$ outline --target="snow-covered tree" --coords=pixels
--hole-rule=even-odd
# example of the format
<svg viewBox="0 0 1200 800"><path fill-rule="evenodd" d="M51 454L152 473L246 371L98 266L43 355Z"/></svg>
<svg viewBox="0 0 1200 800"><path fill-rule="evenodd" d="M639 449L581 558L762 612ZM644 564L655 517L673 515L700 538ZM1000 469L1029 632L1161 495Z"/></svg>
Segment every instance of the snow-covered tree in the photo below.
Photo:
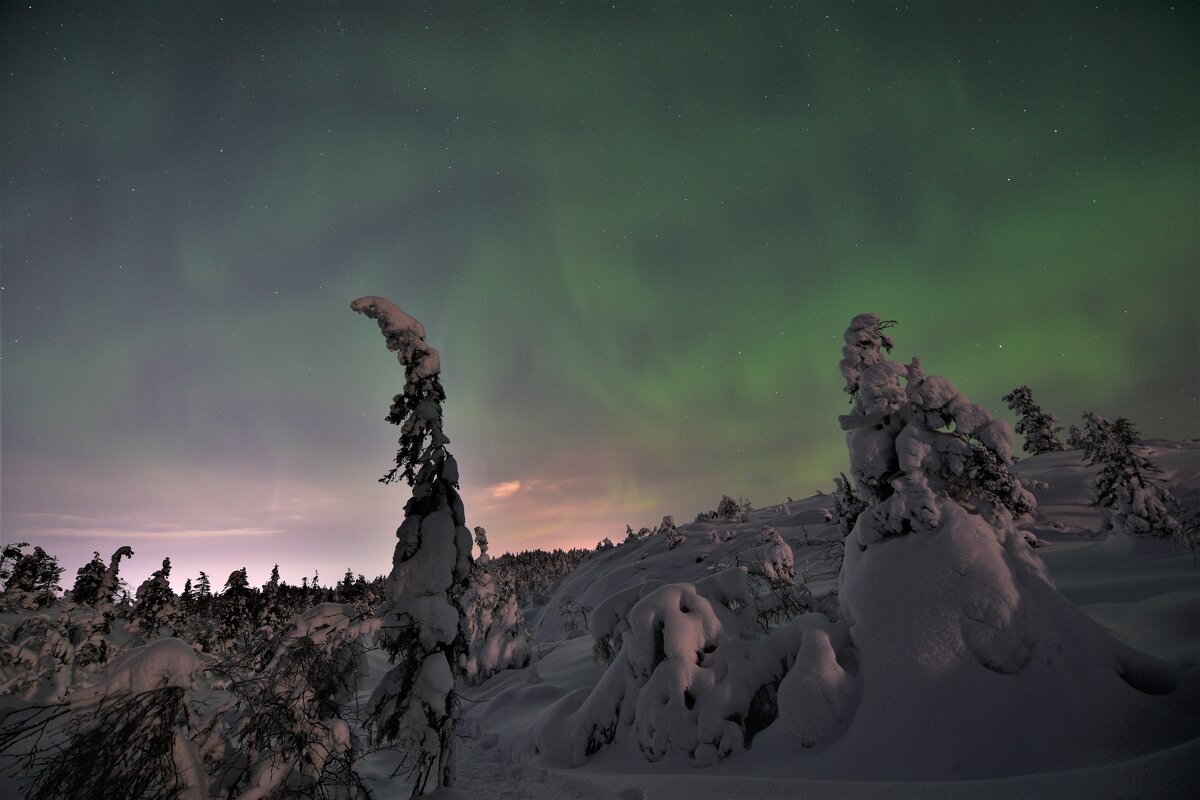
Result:
<svg viewBox="0 0 1200 800"><path fill-rule="evenodd" d="M1183 527L1171 512L1177 501L1154 478L1161 471L1143 455L1135 450L1140 444L1137 430L1127 418L1121 417L1112 422L1093 412L1085 412L1085 462L1100 468L1092 484L1093 504L1102 508L1104 513L1104 530L1120 534L1166 537L1181 537Z"/></svg>
<svg viewBox="0 0 1200 800"><path fill-rule="evenodd" d="M425 342L425 326L388 301L378 297L362 297L351 303L352 310L374 319L405 370L405 388L395 396L386 420L401 427L395 466L381 480L386 483L401 478L412 487L412 496L406 505L381 612L382 638L394 665L373 694L367 708L379 736L399 742L411 758L416 778L413 795L424 793L432 769L437 768L436 785L453 786L456 718L454 681L465 669L467 646L465 618L459 601L468 584L471 562L471 539L458 489L458 465L446 447L442 408L445 395L440 379L440 355Z"/></svg>
<svg viewBox="0 0 1200 800"><path fill-rule="evenodd" d="M106 567L98 551L94 551L93 559L78 569L74 585L71 591L71 601L81 605L95 605L98 601Z"/></svg>
<svg viewBox="0 0 1200 800"><path fill-rule="evenodd" d="M834 505L829 514L829 519L837 524L843 537L847 536L853 528L859 516L869 505L866 501L859 497L855 491L853 483L843 473L834 478L835 488L833 495Z"/></svg>
<svg viewBox="0 0 1200 800"><path fill-rule="evenodd" d="M1086 431L1073 424L1069 426L1069 434L1066 443L1066 448L1073 450L1086 450L1088 437Z"/></svg>
<svg viewBox="0 0 1200 800"><path fill-rule="evenodd" d="M567 595L561 600L557 610L560 616L564 618L563 625L563 632L569 637L579 631L587 628L589 623L589 616L592 610L590 606L578 604L572 595Z"/></svg>
<svg viewBox="0 0 1200 800"><path fill-rule="evenodd" d="M769 580L789 585L795 584L796 578L793 550L772 526L763 524L760 528L759 539L764 546L760 570Z"/></svg>
<svg viewBox="0 0 1200 800"><path fill-rule="evenodd" d="M135 595L136 600L133 612L133 619L144 633L151 636L156 635L160 628L168 623L178 610L176 596L171 588L169 581L171 566L169 558L164 558L161 568L157 570L145 581L138 588Z"/></svg>
<svg viewBox="0 0 1200 800"><path fill-rule="evenodd" d="M465 677L468 683L477 684L501 670L522 668L530 662L531 654L523 616L517 602L516 590L512 580L498 580L488 569L489 560L485 549L472 572L472 581L463 601L470 637Z"/></svg>
<svg viewBox="0 0 1200 800"><path fill-rule="evenodd" d="M237 788L233 796L268 797L366 797L354 764L361 753L355 730L344 717L345 706L356 695L358 670L369 637L378 628L379 619L361 617L354 608L344 604L322 603L298 615L283 630L259 644L264 656L260 669L234 672L229 701L210 718L206 727L209 736L208 753L220 746L223 755L216 776L218 785Z"/></svg>
<svg viewBox="0 0 1200 800"><path fill-rule="evenodd" d="M906 366L886 359L894 343L881 332L890 325L871 313L855 317L845 334L841 370L854 408L851 414L840 418L850 448L851 472L863 497L877 505L889 500L888 506L870 511L881 524L872 528L883 534L897 534L936 527L940 519L939 493L955 501L972 504L982 513L1014 517L1032 512L1036 504L1032 495L1009 471L1012 455L1012 431L1004 421L994 417L982 406L970 403L942 376L926 376L918 358Z"/></svg>
<svg viewBox="0 0 1200 800"><path fill-rule="evenodd" d="M668 515L663 517L662 522L655 533L663 535L666 540L667 548L670 550L684 543L685 539L682 533L678 531L672 516Z"/></svg>
<svg viewBox="0 0 1200 800"><path fill-rule="evenodd" d="M196 594L198 599L205 600L211 598L211 582L209 577L204 571L200 571L197 580L195 587Z"/></svg>
<svg viewBox="0 0 1200 800"><path fill-rule="evenodd" d="M55 602L56 592L61 590L58 581L64 569L59 566L57 558L39 546L35 546L33 552L21 555L16 559L5 587L3 598L4 604L11 608L25 608L46 607Z"/></svg>
<svg viewBox="0 0 1200 800"><path fill-rule="evenodd" d="M854 725L859 731L886 730L886 735L858 737L854 751L859 759L889 758L901 763L973 757L985 770L1011 761L1018 750L1026 764L1048 763L1041 754L1057 742L1087 738L1097 741L1129 740L1130 718L1156 718L1156 681L1172 687L1176 680L1121 644L1056 591L1044 564L1023 539L1013 517L1033 510L1035 503L1025 486L1009 473L1013 436L1010 428L983 408L967 401L945 378L926 376L915 358L909 366L887 360L878 316L860 315L846 333L842 369L853 410L839 420L846 431L852 477L871 506L862 513L846 541L839 593L841 619L847 621L863 690ZM1062 714L1059 706L1044 699L1070 694L1080 707L1110 703L1123 709L1110 720ZM968 725L953 704L929 702L951 684L965 696L989 696L989 704L975 707ZM953 727L953 737L930 743L926 733ZM1005 741L1002 755L994 750L995 741Z"/></svg>
<svg viewBox="0 0 1200 800"><path fill-rule="evenodd" d="M130 558L135 554L129 546L120 546L112 555L108 566L105 571L99 592L99 601L103 603L114 603L123 584L119 576L119 568L121 559Z"/></svg>
<svg viewBox="0 0 1200 800"><path fill-rule="evenodd" d="M13 569L22 557L24 548L29 546L27 542L14 542L16 543L5 544L0 550L0 582L3 582L6 588L11 577Z"/></svg>
<svg viewBox="0 0 1200 800"><path fill-rule="evenodd" d="M231 572L221 595L213 599L214 608L221 636L227 647L234 645L239 638L245 643L255 612L252 606L252 591L249 586L247 569L243 567Z"/></svg>
<svg viewBox="0 0 1200 800"><path fill-rule="evenodd" d="M1056 434L1062 428L1057 426L1055 417L1043 411L1033 399L1031 390L1027 385L1023 385L1004 396L1003 400L1011 411L1019 417L1014 431L1024 436L1023 450L1034 455L1043 453L1064 450L1063 445Z"/></svg>
<svg viewBox="0 0 1200 800"><path fill-rule="evenodd" d="M705 522L719 520L737 523L745 522L751 510L751 503L747 498L734 498L724 494L715 510L698 513L695 522Z"/></svg>

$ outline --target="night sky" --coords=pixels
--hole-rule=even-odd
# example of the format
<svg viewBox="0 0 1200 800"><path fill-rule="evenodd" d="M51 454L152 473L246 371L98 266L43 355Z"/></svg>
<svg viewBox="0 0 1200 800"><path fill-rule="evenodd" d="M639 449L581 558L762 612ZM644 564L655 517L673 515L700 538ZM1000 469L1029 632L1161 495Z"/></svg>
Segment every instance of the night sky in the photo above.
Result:
<svg viewBox="0 0 1200 800"><path fill-rule="evenodd" d="M243 564L258 584L277 561L286 579L386 573L408 487L376 483L394 455L396 430L382 419L404 376L373 323L348 310L355 296L382 294L422 321L443 358L447 430L460 463L469 524L488 527L494 550L592 544L672 514L684 522L733 493L763 505L828 489L848 460L836 417L847 409L837 365L845 324L864 310L896 320L897 355L951 378L969 398L1001 411L1001 395L1023 383L1066 425L1086 409L1131 417L1146 436L1200 436L1200 249L1198 189L1200 14L1194 4L636 5L62 4L3 2L1 98L2 541L30 540L61 556L67 587L91 553L130 544L138 555L122 572L134 584L171 555L176 586L204 568L217 584Z"/></svg>

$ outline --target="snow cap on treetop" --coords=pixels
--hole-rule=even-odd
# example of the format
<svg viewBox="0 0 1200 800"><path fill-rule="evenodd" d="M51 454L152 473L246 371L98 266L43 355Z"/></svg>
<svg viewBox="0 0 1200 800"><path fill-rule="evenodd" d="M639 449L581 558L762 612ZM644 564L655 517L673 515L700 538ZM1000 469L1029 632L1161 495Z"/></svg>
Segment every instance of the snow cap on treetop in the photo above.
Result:
<svg viewBox="0 0 1200 800"><path fill-rule="evenodd" d="M846 380L845 392L853 396L857 393L860 375L868 367L886 359L881 351L890 352L893 348L894 344L891 338L881 333L884 329L893 326L894 322L881 320L877 314L866 313L855 316L844 334L843 357L839 365Z"/></svg>
<svg viewBox="0 0 1200 800"><path fill-rule="evenodd" d="M440 372L440 353L425 342L425 328L420 322L386 299L376 296L365 296L352 301L350 309L377 321L381 331L386 339L388 349L397 353L398 359L407 367L411 366L417 378L427 378Z"/></svg>

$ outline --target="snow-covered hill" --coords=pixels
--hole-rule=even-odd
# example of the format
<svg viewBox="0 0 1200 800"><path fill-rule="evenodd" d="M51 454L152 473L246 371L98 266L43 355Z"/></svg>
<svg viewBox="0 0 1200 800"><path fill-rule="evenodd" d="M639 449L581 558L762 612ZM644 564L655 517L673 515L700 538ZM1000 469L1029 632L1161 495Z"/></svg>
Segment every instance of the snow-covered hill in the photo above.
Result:
<svg viewBox="0 0 1200 800"><path fill-rule="evenodd" d="M1014 470L1038 498L1038 512L1020 525L1039 545L1008 544L1036 572L1044 564L1057 589L1019 610L1021 631L1032 631L1031 662L983 669L963 652L938 653L924 673L899 666L908 656L895 652L892 663L867 663L873 644L837 649L838 631L820 620L840 615L835 598L843 537L826 515L833 498L825 495L755 509L744 522L706 521L677 525L685 541L671 550L662 534L597 553L561 582L545 606L529 611L539 658L528 669L504 671L469 694L464 716L468 753L517 777L510 795L477 783L465 771L461 788L469 797L562 797L564 782L581 797L1062 797L1191 797L1200 781L1200 567L1169 539L1100 538L1101 513L1088 503L1092 471L1076 450L1026 457ZM811 748L812 721L780 717L709 765L637 727L639 714L655 714L640 695L634 712L613 712L618 726L609 743L578 759L570 744L573 726L622 662L596 661L591 634L571 627L562 609L567 600L601 615L624 611L662 584L686 585L677 598L713 598L712 577L731 565L752 568L764 559L763 526L769 525L793 548L798 581L809 577L814 609L792 643L820 638L832 660L800 647L796 663L810 670L843 671L844 681L812 681L792 691L822 691L831 718L821 721ZM1152 441L1144 451L1162 470L1161 482L1186 498L1200 491L1200 442ZM687 670L690 676L710 665L728 670L709 689L717 705L738 693L737 665L728 661ZM751 632L718 640L748 665L759 658ZM938 585L936 558L916 585ZM776 707L786 708L787 680L777 686ZM716 615L731 629L739 606ZM829 696L829 686L846 685L842 698ZM669 649L672 622L660 623ZM898 607L893 624L902 624L908 615ZM909 566L918 571L924 562L914 554ZM687 736L686 724L665 735ZM593 631L609 623L592 619Z"/></svg>

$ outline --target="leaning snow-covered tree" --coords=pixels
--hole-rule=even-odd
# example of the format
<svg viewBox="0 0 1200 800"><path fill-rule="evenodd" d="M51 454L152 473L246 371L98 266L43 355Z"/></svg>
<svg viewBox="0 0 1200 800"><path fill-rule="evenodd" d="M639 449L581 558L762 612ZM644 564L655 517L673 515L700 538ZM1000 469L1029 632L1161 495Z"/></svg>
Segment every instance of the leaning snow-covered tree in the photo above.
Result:
<svg viewBox="0 0 1200 800"><path fill-rule="evenodd" d="M100 585L98 601L109 605L114 602L121 587L121 580L119 576L119 566L122 558L132 558L134 551L128 546L121 546L112 554L109 565L105 571Z"/></svg>
<svg viewBox="0 0 1200 800"><path fill-rule="evenodd" d="M1064 446L1057 436L1057 431L1062 429L1056 425L1056 418L1042 410L1033 399L1030 388L1024 384L1002 398L1012 412L1018 415L1019 419L1015 427L1015 432L1024 436L1023 450L1033 455L1063 450Z"/></svg>
<svg viewBox="0 0 1200 800"><path fill-rule="evenodd" d="M455 771L455 677L463 675L467 649L466 627L460 599L467 586L471 563L471 538L458 490L458 466L446 447L442 408L445 394L440 381L440 356L426 343L424 326L386 299L369 296L352 301L351 309L377 321L390 350L395 352L406 373L403 391L395 396L386 420L401 427L395 465L381 480L388 483L402 477L413 489L407 502L381 609L382 637L394 665L373 693L368 708L378 736L399 742L412 761L415 779L413 796L423 793L435 764L438 771L437 785L452 787Z"/></svg>

